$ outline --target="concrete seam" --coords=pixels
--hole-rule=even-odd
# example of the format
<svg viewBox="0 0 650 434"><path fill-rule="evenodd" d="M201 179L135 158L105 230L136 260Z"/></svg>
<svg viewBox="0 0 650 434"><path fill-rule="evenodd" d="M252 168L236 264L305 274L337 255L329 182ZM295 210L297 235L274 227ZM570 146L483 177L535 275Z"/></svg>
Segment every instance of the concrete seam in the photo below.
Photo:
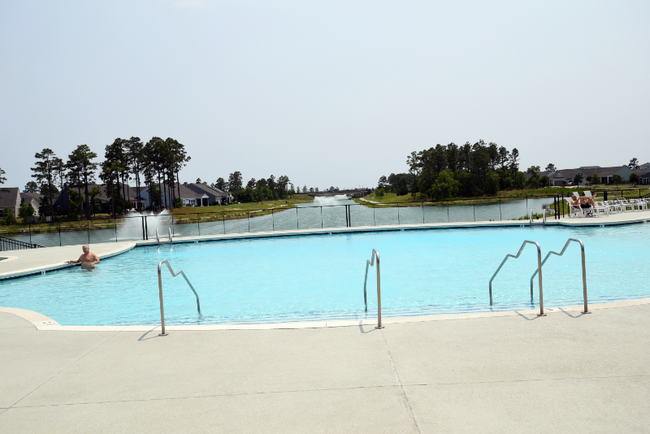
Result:
<svg viewBox="0 0 650 434"><path fill-rule="evenodd" d="M414 431L419 434L420 432L419 427L416 420L400 379L389 348L385 337L382 330L380 329L380 333L386 350L389 361L395 376L396 381L402 396L405 405L408 411L409 416L413 425Z"/></svg>
<svg viewBox="0 0 650 434"><path fill-rule="evenodd" d="M556 381L579 381L598 380L636 378L650 378L650 375L644 374L636 374L638 375L600 376L578 377L543 378L533 379L496 380L492 381L458 382L440 382L418 383L414 383L406 384L406 386L431 386L429 385L444 386L466 385L475 384L488 384L511 383L520 383Z"/></svg>
<svg viewBox="0 0 650 434"><path fill-rule="evenodd" d="M8 410L13 408L19 403L27 397L39 389L44 385L69 368L96 350L102 346L107 342L121 332L118 331L110 336L105 340L98 345L93 348L89 351L70 363L59 371L43 382L39 385L10 406L6 409Z"/></svg>
<svg viewBox="0 0 650 434"><path fill-rule="evenodd" d="M29 405L18 407L7 408L4 410L12 410L37 408L84 405L105 404L128 403L180 400L229 397L238 396L264 395L283 394L338 391L347 390L381 389L390 388L394 388L394 385L387 385L383 386L362 386L342 388L306 389L302 389L279 391L253 392L246 392L226 393L206 395L181 396L158 398L126 399L99 401L75 402L33 405Z"/></svg>

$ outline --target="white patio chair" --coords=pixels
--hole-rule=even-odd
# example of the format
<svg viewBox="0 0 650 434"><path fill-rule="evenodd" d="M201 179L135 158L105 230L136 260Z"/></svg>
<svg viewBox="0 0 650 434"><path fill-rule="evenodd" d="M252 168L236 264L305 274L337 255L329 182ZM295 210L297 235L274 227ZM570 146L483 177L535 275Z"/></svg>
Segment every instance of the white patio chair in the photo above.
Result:
<svg viewBox="0 0 650 434"><path fill-rule="evenodd" d="M572 204L572 202L570 198L564 198L568 205L569 213L569 217L585 217L585 209L582 208L578 205L576 205Z"/></svg>
<svg viewBox="0 0 650 434"><path fill-rule="evenodd" d="M602 204L609 207L610 209L610 213L623 212L624 212L624 209L622 205L614 201L603 201Z"/></svg>

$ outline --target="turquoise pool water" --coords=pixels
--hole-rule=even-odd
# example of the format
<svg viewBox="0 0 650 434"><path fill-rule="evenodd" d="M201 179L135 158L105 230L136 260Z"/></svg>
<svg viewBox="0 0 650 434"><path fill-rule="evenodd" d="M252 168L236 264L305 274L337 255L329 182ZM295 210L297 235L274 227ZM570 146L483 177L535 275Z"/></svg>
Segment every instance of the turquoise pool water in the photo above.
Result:
<svg viewBox="0 0 650 434"><path fill-rule="evenodd" d="M550 250L560 251L569 237L581 239L585 244L590 303L649 297L647 256L650 224L632 224L622 226L577 228L547 227L417 230L291 237L196 243L137 248L117 257L105 259L94 273L75 268L0 282L0 305L38 311L65 325L154 325L160 322L156 264L166 258L175 270L183 269L200 295L203 318L198 318L194 296L181 276L174 278L163 268L166 324L270 323L298 321L371 318L376 316L376 272L370 268L368 279L369 310L364 312L363 286L366 261L374 248L381 254L382 312L383 317L526 309L537 306L537 283L534 304L530 300L529 280L536 267L536 249L529 244L518 260L509 259L493 283L495 305L489 306L488 282L506 254L516 253L525 239L540 242L543 256ZM563 257L552 256L543 269L545 307L582 304L581 258L579 244L573 242Z"/></svg>

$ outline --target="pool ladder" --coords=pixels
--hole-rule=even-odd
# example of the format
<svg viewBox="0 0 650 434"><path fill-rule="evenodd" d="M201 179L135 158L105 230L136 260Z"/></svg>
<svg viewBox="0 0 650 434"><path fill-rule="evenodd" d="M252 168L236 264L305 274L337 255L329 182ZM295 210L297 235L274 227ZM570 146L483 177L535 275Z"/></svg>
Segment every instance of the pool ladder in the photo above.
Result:
<svg viewBox="0 0 650 434"><path fill-rule="evenodd" d="M372 249L372 255L371 260L366 260L366 267L364 283L364 295L365 311L367 312L368 309L367 304L367 293L366 286L367 284L368 270L370 266L374 266L375 260L376 258L377 282L377 287L378 309L378 325L375 329L382 329L383 327L381 323L381 295L380 262L380 258L378 253L376 249Z"/></svg>
<svg viewBox="0 0 650 434"><path fill-rule="evenodd" d="M173 245L171 228L168 228L169 242L170 246L172 243ZM159 246L160 244L160 240L158 228L156 228L156 239Z"/></svg>
<svg viewBox="0 0 650 434"><path fill-rule="evenodd" d="M161 273L162 265L166 264L169 270L173 277L175 277L181 274L193 292L196 298L197 308L198 313L201 319L202 317L200 306L199 297L196 291L183 271L179 270L176 274L167 260L164 260L159 262L157 271L158 275L159 297L160 301L161 323L161 332L158 336L166 336L168 335L165 331L164 309L163 304L163 299L162 278Z"/></svg>
<svg viewBox="0 0 650 434"><path fill-rule="evenodd" d="M542 267L547 261L551 254L562 256L571 242L578 242L581 247L582 269L583 291L584 309L581 313L586 314L592 313L588 310L585 255L584 243L580 240L575 238L569 238L560 253L553 251L549 251L545 258L541 260L541 248L537 242L529 240L524 240L516 256L508 253L490 280L489 285L490 305L493 305L493 300L492 283L495 278L509 257L518 259L526 244L534 244L537 249L537 259L538 265L537 269L530 278L530 294L532 303L534 298L533 289L533 282L536 275L538 276L539 284L540 313L536 316L547 316L544 312L543 297L542 272Z"/></svg>

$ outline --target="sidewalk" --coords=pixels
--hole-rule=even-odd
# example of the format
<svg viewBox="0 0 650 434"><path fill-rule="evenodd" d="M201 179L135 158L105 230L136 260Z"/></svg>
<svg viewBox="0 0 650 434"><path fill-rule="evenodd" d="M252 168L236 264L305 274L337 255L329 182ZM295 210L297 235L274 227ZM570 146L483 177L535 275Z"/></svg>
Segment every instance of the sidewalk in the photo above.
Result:
<svg viewBox="0 0 650 434"><path fill-rule="evenodd" d="M575 433L645 433L650 425L650 315L650 304L596 310L590 315L554 309L547 317L524 314L511 316L390 324L380 331L370 326L310 329L198 331L173 331L166 337L157 336L158 331L125 332L38 331L28 322L10 313L0 313L0 432L7 433L217 432L238 433L430 433L439 432L472 433L570 432Z"/></svg>

